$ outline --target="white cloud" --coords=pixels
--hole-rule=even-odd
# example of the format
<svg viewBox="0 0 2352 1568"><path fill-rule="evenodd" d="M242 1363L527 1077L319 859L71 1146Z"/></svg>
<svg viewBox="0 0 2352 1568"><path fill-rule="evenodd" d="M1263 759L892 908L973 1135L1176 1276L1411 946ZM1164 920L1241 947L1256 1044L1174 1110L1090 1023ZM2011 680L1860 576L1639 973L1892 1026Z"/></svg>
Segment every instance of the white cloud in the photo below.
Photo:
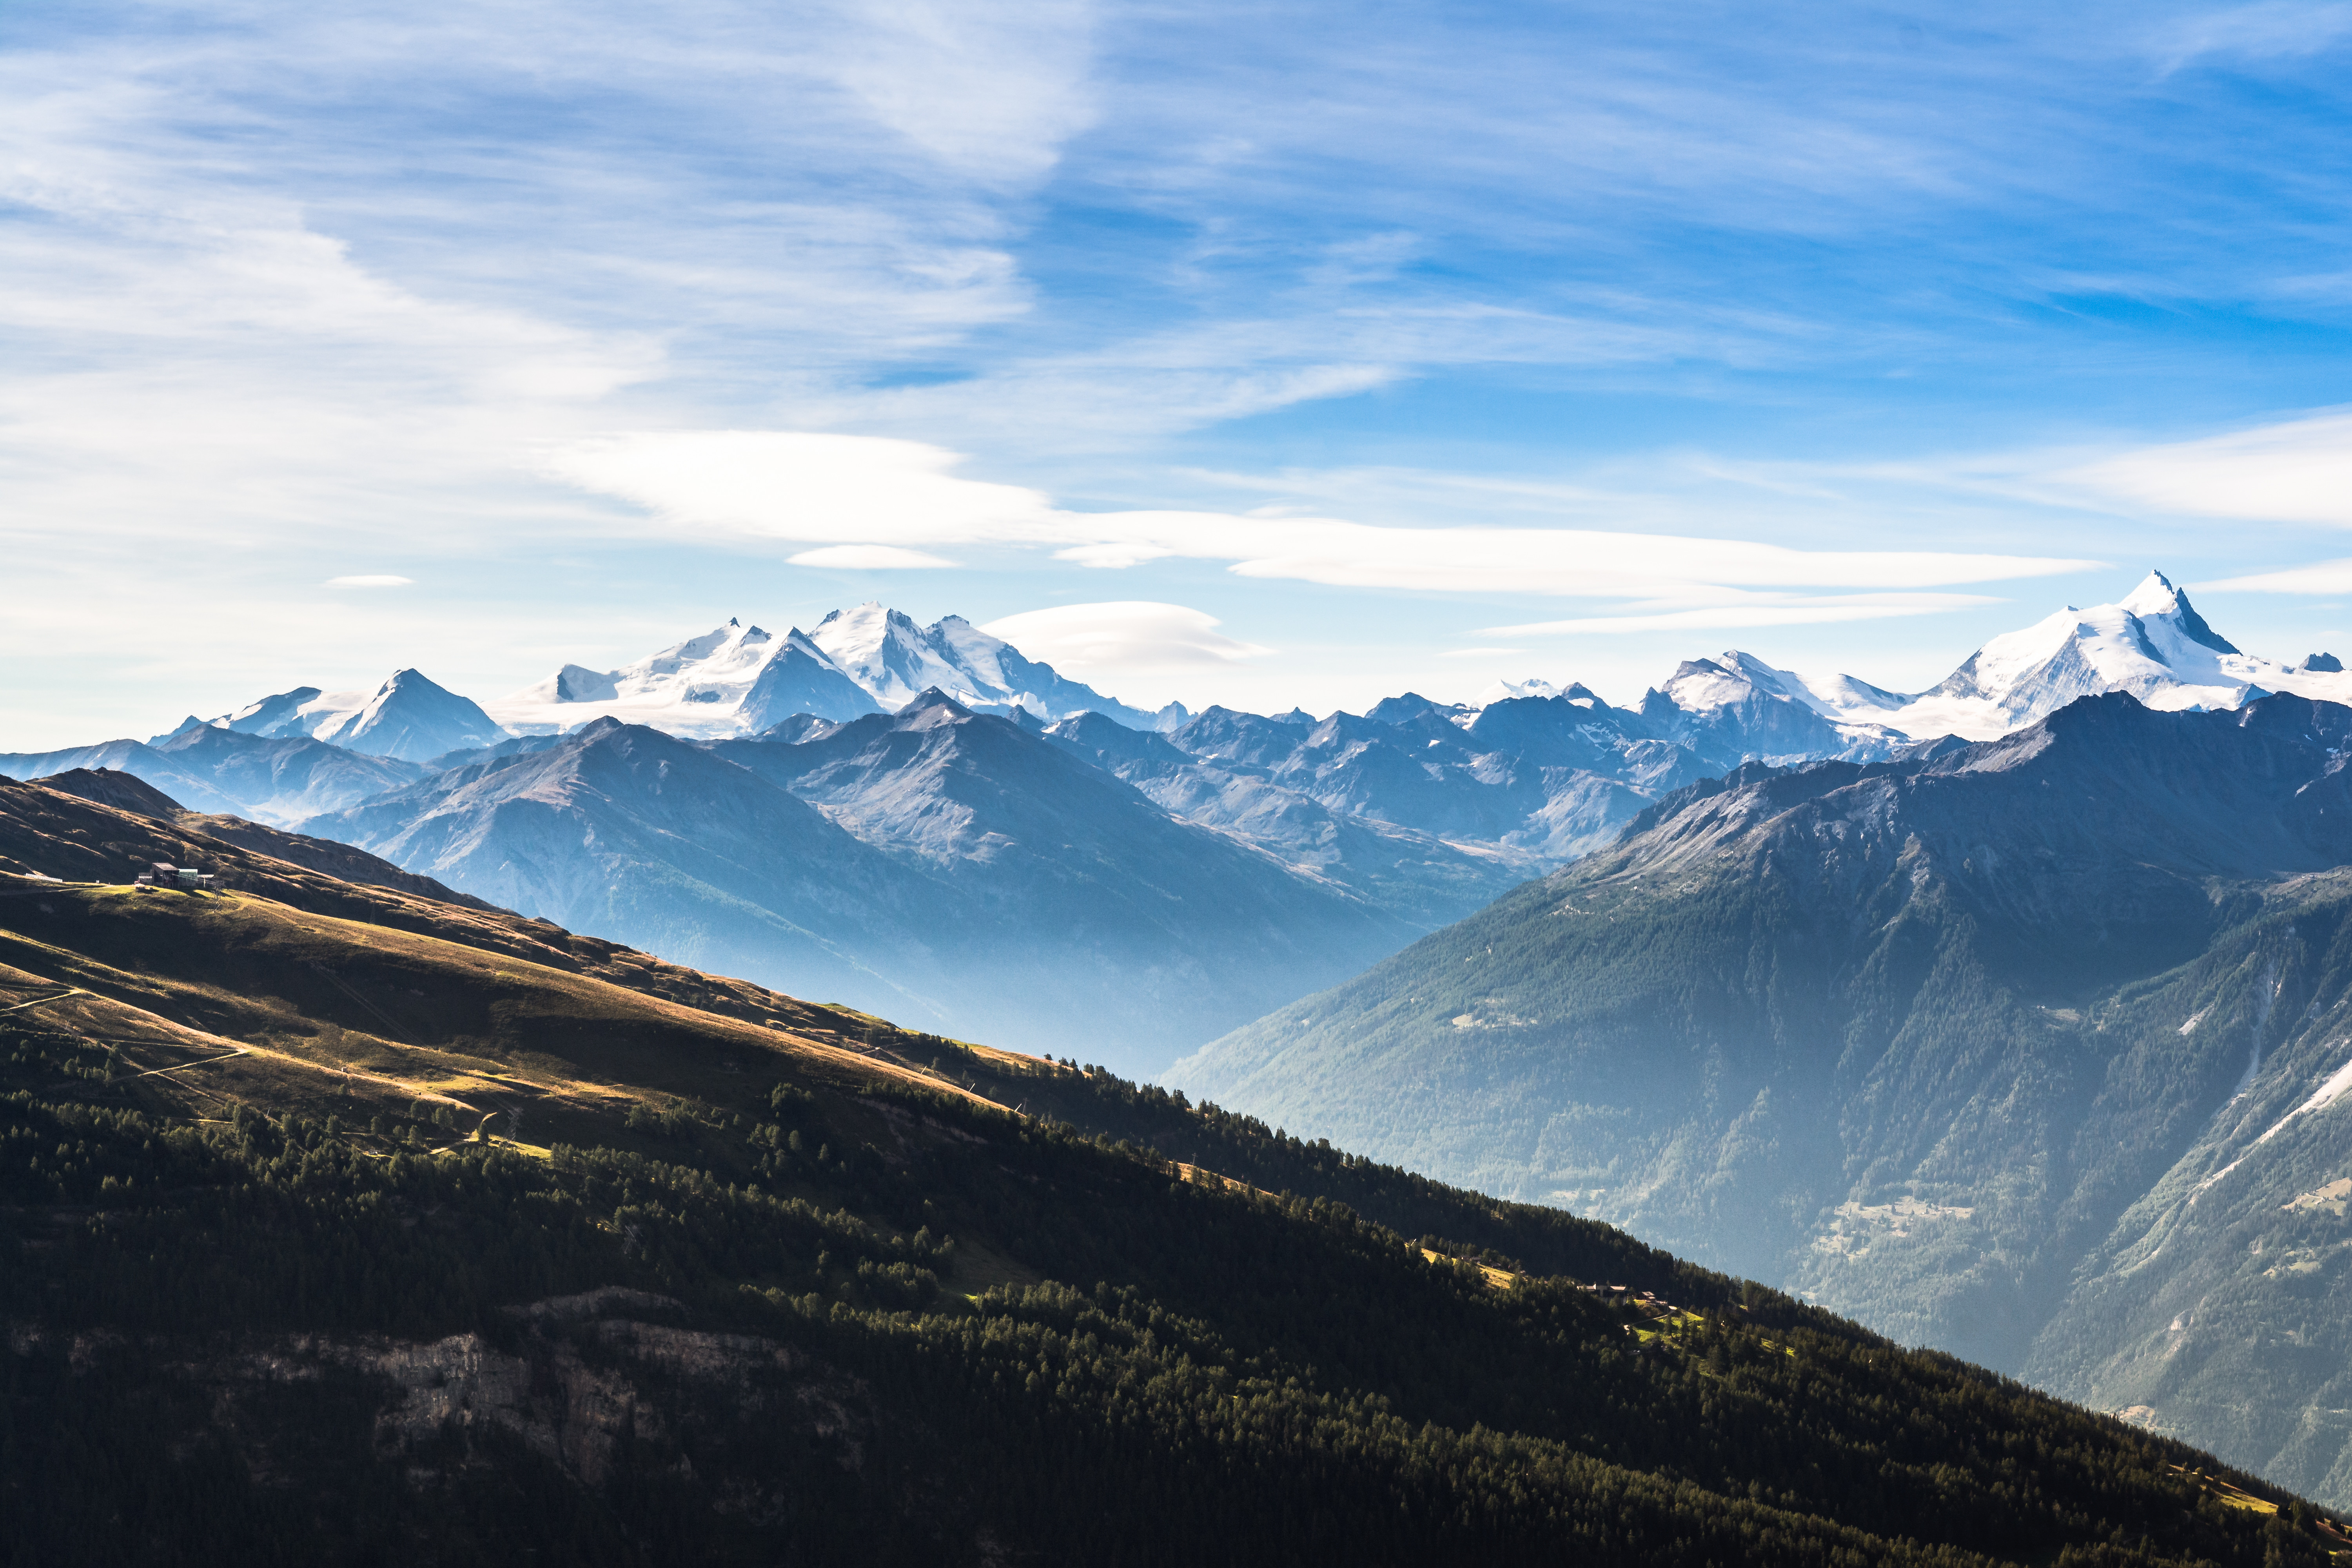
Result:
<svg viewBox="0 0 2352 1568"><path fill-rule="evenodd" d="M1179 605L1138 601L1066 605L1018 614L989 622L982 629L1015 645L1025 655L1064 669L1106 676L1148 674L1231 665L1276 651L1235 639L1217 631L1220 620L1201 611Z"/></svg>
<svg viewBox="0 0 2352 1568"><path fill-rule="evenodd" d="M392 574L357 574L339 576L327 580L325 585L332 587L364 588L390 588L412 585L414 580L405 576Z"/></svg>
<svg viewBox="0 0 2352 1568"><path fill-rule="evenodd" d="M881 570L949 568L958 563L934 554L897 546L866 544L828 546L799 552L787 558L793 565L849 570Z"/></svg>
<svg viewBox="0 0 2352 1568"><path fill-rule="evenodd" d="M1524 655L1530 651L1525 648L1495 647L1477 647L1444 650L1437 657L1452 658L1481 657L1501 657Z"/></svg>
<svg viewBox="0 0 2352 1568"><path fill-rule="evenodd" d="M2238 576L2195 584L2197 592L2219 592L2234 591L2318 595L2352 593L2352 559L2340 559L2273 572Z"/></svg>
<svg viewBox="0 0 2352 1568"><path fill-rule="evenodd" d="M2332 410L2305 417L2193 441L2140 447L2055 473L2054 480L2166 512L2258 521L2309 522L2352 527L2352 412Z"/></svg>
<svg viewBox="0 0 2352 1568"><path fill-rule="evenodd" d="M636 503L685 532L814 542L846 541L908 547L1055 536L1055 512L1041 491L958 477L959 456L918 442L824 433L712 431L617 436L559 447L545 457L546 472L581 486Z"/></svg>
<svg viewBox="0 0 2352 1568"><path fill-rule="evenodd" d="M1811 552L1752 541L1580 529L1378 527L1330 517L1145 510L1079 512L1058 508L1038 490L960 477L958 455L919 442L832 434L736 431L617 436L563 447L546 456L546 471L642 507L687 537L730 536L811 543L853 541L907 549L978 543L1057 547L1057 558L1107 569L1171 557L1225 562L1235 575L1363 588L1649 600L1660 610L1721 615L1740 611L1733 589L1914 590L2073 572L2096 562L1969 552ZM1933 604L1916 595L1899 603L1817 602L1756 619L1662 624L1778 625L1912 613L1971 602L1948 595Z"/></svg>
<svg viewBox="0 0 2352 1568"><path fill-rule="evenodd" d="M1982 595L1936 594L1866 595L1808 598L1790 603L1735 603L1660 613L1578 618L1478 628L1487 634L1510 637L1628 633L1666 630L1727 629L1798 626L1894 618L1963 609L2000 602Z"/></svg>

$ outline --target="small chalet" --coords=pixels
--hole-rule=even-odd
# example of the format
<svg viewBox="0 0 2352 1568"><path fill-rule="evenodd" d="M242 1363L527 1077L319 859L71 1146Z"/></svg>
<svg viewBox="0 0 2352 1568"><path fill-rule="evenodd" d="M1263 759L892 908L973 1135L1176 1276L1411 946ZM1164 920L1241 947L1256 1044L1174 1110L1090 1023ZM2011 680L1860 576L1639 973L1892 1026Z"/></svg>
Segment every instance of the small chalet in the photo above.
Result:
<svg viewBox="0 0 2352 1568"><path fill-rule="evenodd" d="M140 872L136 879L136 885L143 887L163 887L190 889L207 889L216 886L216 876L191 867L177 867L168 862L153 862L150 868Z"/></svg>

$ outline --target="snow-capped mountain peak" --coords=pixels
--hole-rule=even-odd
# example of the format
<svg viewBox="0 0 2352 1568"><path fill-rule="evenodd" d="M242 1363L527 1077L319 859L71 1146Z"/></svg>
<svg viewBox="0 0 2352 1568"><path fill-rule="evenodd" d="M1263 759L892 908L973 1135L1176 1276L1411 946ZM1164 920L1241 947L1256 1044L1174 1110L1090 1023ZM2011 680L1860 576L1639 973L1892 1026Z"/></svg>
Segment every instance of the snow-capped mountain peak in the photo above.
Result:
<svg viewBox="0 0 2352 1568"><path fill-rule="evenodd" d="M2116 606L2146 621L2163 620L2187 639L2219 653L2236 655L2242 650L2217 635L2191 605L2185 595L2160 571L2153 571Z"/></svg>
<svg viewBox="0 0 2352 1568"><path fill-rule="evenodd" d="M1050 721L1083 711L1099 711L1130 727L1149 729L1154 720L1062 676L960 616L950 616L928 627L877 601L830 613L809 633L795 627L782 638L738 618L621 668L601 672L572 664L490 706L501 721L526 730L568 729L604 714L686 735L716 737L759 731L801 711L842 722L876 710L897 710L929 689L981 711L1025 709Z"/></svg>
<svg viewBox="0 0 2352 1568"><path fill-rule="evenodd" d="M1530 678L1521 680L1497 679L1475 696L1468 705L1472 709L1481 709L1497 702L1524 698L1554 698L1566 694L1564 689L1549 680L1538 678Z"/></svg>
<svg viewBox="0 0 2352 1568"><path fill-rule="evenodd" d="M307 738L375 755L418 763L450 751L488 745L509 738L506 731L472 700L446 690L413 668L396 672L371 691L326 692L309 685L268 696L205 722L205 727L269 739Z"/></svg>
<svg viewBox="0 0 2352 1568"><path fill-rule="evenodd" d="M952 647L935 626L928 633L909 617L876 601L826 615L811 637L835 665L887 708L898 710L934 686L961 701L984 703L992 700L975 689L975 676L950 656Z"/></svg>
<svg viewBox="0 0 2352 1568"><path fill-rule="evenodd" d="M698 702L738 701L772 653L773 637L761 627L731 618L722 626L612 672L611 680L619 696L656 699L669 695L676 700Z"/></svg>
<svg viewBox="0 0 2352 1568"><path fill-rule="evenodd" d="M510 738L478 704L438 685L413 668L391 675L357 710L330 719L312 731L312 738L359 752L419 762L454 751L488 746Z"/></svg>
<svg viewBox="0 0 2352 1568"><path fill-rule="evenodd" d="M2160 572L2152 572L2119 603L2086 607L2067 606L2027 627L1990 639L1943 682L1885 716L1885 721L1921 738L1949 733L1981 741L2035 721L2080 697L2121 689L2150 707L2165 710L2230 710L2265 691L2288 690L2336 701L2352 697L2352 682L2339 673L2291 667L2242 652L2211 629L2181 590Z"/></svg>

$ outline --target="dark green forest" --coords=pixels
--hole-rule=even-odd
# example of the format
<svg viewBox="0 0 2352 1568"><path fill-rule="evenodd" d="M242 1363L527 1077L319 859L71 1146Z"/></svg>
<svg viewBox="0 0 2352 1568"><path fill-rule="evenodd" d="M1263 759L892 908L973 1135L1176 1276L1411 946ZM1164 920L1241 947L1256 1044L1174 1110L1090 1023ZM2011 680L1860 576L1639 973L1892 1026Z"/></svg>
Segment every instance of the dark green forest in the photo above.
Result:
<svg viewBox="0 0 2352 1568"><path fill-rule="evenodd" d="M1016 1116L916 1086L875 1083L857 1095L779 1081L740 1110L679 1097L614 1118L603 1141L530 1154L439 1113L319 1119L239 1105L201 1121L148 1108L116 1053L17 1014L5 1026L0 1207L9 1346L0 1385L0 1503L9 1564L146 1562L952 1562L1547 1561L1653 1563L2325 1563L2331 1542L2308 1507L2200 1458L1942 1356L1907 1352L1771 1292L1686 1268L1601 1226L1457 1193L1098 1073L1055 1075L1055 1115ZM460 1418L390 1446L382 1415L401 1397L381 1352L467 1336L470 1354L547 1384L593 1374L624 1378L661 1418L623 1426L596 1467L566 1462L519 1419ZM644 1352L663 1336L726 1350L718 1371ZM1669 1322L1621 1303L1643 1289L1692 1309ZM1223 1173L1184 1179L1144 1142L1182 1141L1181 1158ZM1497 1259L1522 1278L1499 1289L1461 1258Z"/></svg>

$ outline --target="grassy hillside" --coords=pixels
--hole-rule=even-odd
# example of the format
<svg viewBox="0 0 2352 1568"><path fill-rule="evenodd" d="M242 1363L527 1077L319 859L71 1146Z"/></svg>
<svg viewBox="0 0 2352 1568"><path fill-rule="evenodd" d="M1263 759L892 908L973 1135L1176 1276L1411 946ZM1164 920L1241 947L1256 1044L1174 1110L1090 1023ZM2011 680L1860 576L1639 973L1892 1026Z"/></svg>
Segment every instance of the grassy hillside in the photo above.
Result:
<svg viewBox="0 0 2352 1568"><path fill-rule="evenodd" d="M735 1016L450 936L505 929L481 912L412 900L409 930L244 892L154 892L7 878L0 891L0 1562L1398 1562L1490 1558L1641 1563L2325 1563L2337 1540L2310 1507L2175 1443L2054 1402L1945 1357L1910 1352L1768 1290L1688 1268L1603 1226L1457 1192L1091 1071L998 1053L705 978Z"/></svg>

